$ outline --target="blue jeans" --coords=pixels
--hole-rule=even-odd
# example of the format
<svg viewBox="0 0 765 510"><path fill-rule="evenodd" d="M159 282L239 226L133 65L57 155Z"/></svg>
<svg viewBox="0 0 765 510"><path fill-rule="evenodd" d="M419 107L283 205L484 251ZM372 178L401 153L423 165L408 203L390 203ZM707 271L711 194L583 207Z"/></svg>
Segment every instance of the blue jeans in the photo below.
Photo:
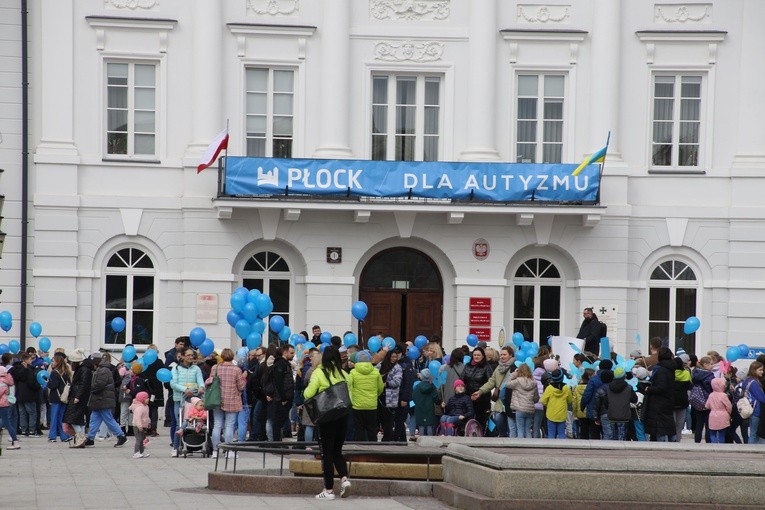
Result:
<svg viewBox="0 0 765 510"><path fill-rule="evenodd" d="M0 423L8 432L10 436L12 441L17 441L17 429L16 425L11 423L10 417L11 413L10 410L15 406L11 405L6 407L0 407Z"/></svg>
<svg viewBox="0 0 765 510"><path fill-rule="evenodd" d="M645 434L645 430L644 423L639 420L632 420L633 425L635 430L636 437L638 441L646 441L647 439Z"/></svg>
<svg viewBox="0 0 765 510"><path fill-rule="evenodd" d="M243 442L247 439L248 426L249 418L251 410L250 406L244 406L242 410L238 412L237 419L237 437L239 442Z"/></svg>
<svg viewBox="0 0 765 510"><path fill-rule="evenodd" d="M230 444L233 440L235 423L236 425L239 412L225 412L219 408L215 408L214 411L214 424L212 434L212 444L213 450L217 450L218 444L220 443L221 429L223 428L225 420L224 441Z"/></svg>
<svg viewBox="0 0 765 510"><path fill-rule="evenodd" d="M765 443L765 439L760 439L757 434L758 429L761 416L751 415L750 420L749 433L748 444L752 444Z"/></svg>
<svg viewBox="0 0 765 510"><path fill-rule="evenodd" d="M723 430L710 430L710 435L711 443L725 443L725 437L726 429L721 429Z"/></svg>
<svg viewBox="0 0 765 510"><path fill-rule="evenodd" d="M611 424L606 415L605 414L600 416L601 427L602 431L602 440L613 440L614 436Z"/></svg>
<svg viewBox="0 0 765 510"><path fill-rule="evenodd" d="M656 442L674 442L674 435L670 436L671 435L657 435L656 438Z"/></svg>
<svg viewBox="0 0 765 510"><path fill-rule="evenodd" d="M432 425L421 425L420 428L420 435L423 436L433 436L434 434L434 426Z"/></svg>
<svg viewBox="0 0 765 510"><path fill-rule="evenodd" d="M250 435L250 439L258 441L262 441L266 440L265 424L266 422L266 406L264 402L260 400L257 400L253 409L252 425Z"/></svg>
<svg viewBox="0 0 765 510"><path fill-rule="evenodd" d="M547 424L548 438L553 439L565 439L566 437L565 428L566 422L554 422L548 419Z"/></svg>
<svg viewBox="0 0 765 510"><path fill-rule="evenodd" d="M505 413L493 412L492 417L496 427L498 437L517 437L517 432L515 418Z"/></svg>
<svg viewBox="0 0 765 510"><path fill-rule="evenodd" d="M305 436L305 442L313 442L314 440L314 434L315 426L305 426L304 432Z"/></svg>
<svg viewBox="0 0 765 510"><path fill-rule="evenodd" d="M179 424L178 422L181 402L173 401L173 410L171 414L170 427L170 433L172 444L173 449L178 449L180 441L180 437L176 435Z"/></svg>
<svg viewBox="0 0 765 510"><path fill-rule="evenodd" d="M627 422L610 422L612 439L619 441L625 441L627 438Z"/></svg>
<svg viewBox="0 0 765 510"><path fill-rule="evenodd" d="M64 433L62 423L63 416L66 408L66 404L56 403L50 404L51 413L49 427L49 439L54 440L58 435L62 441L68 440L69 436Z"/></svg>
<svg viewBox="0 0 765 510"><path fill-rule="evenodd" d="M544 417L544 409L535 409L533 418L533 422L532 437L535 438L541 438L542 424Z"/></svg>
<svg viewBox="0 0 765 510"><path fill-rule="evenodd" d="M532 434L531 429L533 424L533 420L534 414L520 411L516 411L517 437L522 438L531 438Z"/></svg>
<svg viewBox="0 0 765 510"><path fill-rule="evenodd" d="M37 421L37 408L35 402L17 403L19 414L19 428L21 432L28 435L31 434L35 434L36 430L35 429Z"/></svg>
<svg viewBox="0 0 765 510"><path fill-rule="evenodd" d="M112 409L99 409L91 411L89 426L89 431L87 437L89 440L93 440L102 423L105 423L111 433L119 437L125 435L124 431L119 426L112 413Z"/></svg>

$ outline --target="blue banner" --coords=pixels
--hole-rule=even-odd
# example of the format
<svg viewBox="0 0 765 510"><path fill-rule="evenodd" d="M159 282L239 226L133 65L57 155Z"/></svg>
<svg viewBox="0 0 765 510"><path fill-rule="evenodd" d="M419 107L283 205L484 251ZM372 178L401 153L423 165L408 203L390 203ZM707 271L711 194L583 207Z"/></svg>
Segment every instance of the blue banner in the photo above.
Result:
<svg viewBox="0 0 765 510"><path fill-rule="evenodd" d="M286 194L365 197L408 197L499 202L515 202L531 200L557 202L597 202L600 183L600 167L594 164L587 167L577 176L570 175L579 166L575 164L525 164L458 162L426 162L250 158L228 156L225 168L225 194L231 196L282 196Z"/></svg>

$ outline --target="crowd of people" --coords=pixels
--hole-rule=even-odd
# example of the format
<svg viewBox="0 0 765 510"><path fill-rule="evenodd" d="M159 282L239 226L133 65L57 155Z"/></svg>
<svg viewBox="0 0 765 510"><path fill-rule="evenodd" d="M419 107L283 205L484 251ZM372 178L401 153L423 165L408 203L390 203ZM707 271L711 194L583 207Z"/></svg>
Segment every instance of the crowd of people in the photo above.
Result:
<svg viewBox="0 0 765 510"><path fill-rule="evenodd" d="M52 359L30 347L16 356L3 353L0 365L0 425L10 434L8 450L21 448L19 438L42 437L46 430L49 443L68 442L72 448L89 447L114 435L116 448L123 446L131 435L135 439L134 458L147 457L149 440L160 437L160 427L169 427L170 456L177 457L183 428L207 426L211 430L212 454L215 458L220 441L280 441L288 437L319 443L325 475L325 489L316 497L332 500L334 471L341 477L341 497L350 493L350 483L342 454L343 441L408 441L420 436L461 434L472 419L483 435L524 438L575 438L595 440L678 441L689 428L696 443L765 443L765 420L759 419L765 399L762 356L750 364L746 373L737 370L712 351L699 358L680 349L674 353L657 338L650 339L648 356L632 351L627 362L615 353L605 360L586 350L577 354L569 367L561 366L558 356L543 344L532 359L516 360L514 347L506 344L497 351L482 342L472 348L464 344L445 356L437 338L416 350L411 342L387 344L374 354L355 345L346 347L337 335L324 347L305 349L284 342L236 352L228 348L206 357L190 346L189 337L179 337L171 349L148 365L128 363L108 352L87 353L81 348L53 353ZM316 426L304 410L303 402L341 380L347 383L353 406L347 417ZM220 404L207 413L204 404L205 390L215 378L220 382ZM751 416L742 416L739 400L746 399L752 408ZM157 372L165 367L172 375L170 382L161 382ZM313 327L313 338L319 340L320 327Z"/></svg>

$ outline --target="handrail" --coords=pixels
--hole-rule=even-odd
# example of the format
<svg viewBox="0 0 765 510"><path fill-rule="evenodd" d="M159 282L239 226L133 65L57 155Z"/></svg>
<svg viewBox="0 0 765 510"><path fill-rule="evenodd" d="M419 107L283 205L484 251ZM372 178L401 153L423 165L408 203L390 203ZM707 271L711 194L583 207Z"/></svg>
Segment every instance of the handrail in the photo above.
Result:
<svg viewBox="0 0 765 510"><path fill-rule="evenodd" d="M280 461L279 476L283 476L283 464L285 455L309 455L314 456L320 454L318 442L292 442L270 441L247 441L232 443L220 443L218 446L215 465L215 472L218 472L218 462L221 457L221 451L226 452L234 451L232 473L236 473L236 465L239 452L263 453L263 468L265 469L266 454L270 453L280 455ZM353 457L371 455L390 457L403 456L425 457L426 461L426 481L430 482L430 475L431 457L442 457L444 452L437 452L433 450L426 450L414 449L405 453L398 451L349 449L345 451L345 446L370 446L374 445L382 447L397 446L409 446L408 442L374 442L352 441L344 443L343 455L350 458L348 470L350 471ZM222 470L228 470L229 455L226 455ZM311 450L300 447L316 447L316 450Z"/></svg>

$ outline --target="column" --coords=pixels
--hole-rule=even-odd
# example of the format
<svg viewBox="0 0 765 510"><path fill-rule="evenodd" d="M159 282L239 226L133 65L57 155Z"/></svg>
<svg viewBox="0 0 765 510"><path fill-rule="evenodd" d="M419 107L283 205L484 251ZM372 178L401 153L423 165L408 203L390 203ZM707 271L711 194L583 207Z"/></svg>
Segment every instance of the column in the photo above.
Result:
<svg viewBox="0 0 765 510"><path fill-rule="evenodd" d="M496 92L496 51L498 36L495 0L472 0L471 5L469 41L469 77L467 123L465 135L467 143L460 156L460 160L473 161L499 161L499 154L496 148L495 130Z"/></svg>
<svg viewBox="0 0 765 510"><path fill-rule="evenodd" d="M600 149L606 141L607 134L611 130L611 136L607 158L613 162L621 160L618 147L618 133L620 125L620 98L619 89L620 85L621 25L621 2L612 0L596 0L593 5L592 52L593 78L591 88L591 111L596 113L592 114L591 120L590 139L586 141L587 145L585 151L589 153Z"/></svg>
<svg viewBox="0 0 765 510"><path fill-rule="evenodd" d="M765 116L765 104L762 100L762 91L761 80L764 67L760 49L765 48L765 31L761 30L762 21L765 17L765 2L754 0L744 1L741 31L741 53L737 84L739 88L738 101L739 120L737 128L736 147L733 166L741 168L763 168L765 164L765 125L762 121Z"/></svg>
<svg viewBox="0 0 765 510"><path fill-rule="evenodd" d="M320 80L321 102L320 139L313 156L322 159L348 159L354 157L350 148L349 108L350 54L349 26L350 22L350 0L328 0L324 2L322 26L318 30L321 40L321 76Z"/></svg>

